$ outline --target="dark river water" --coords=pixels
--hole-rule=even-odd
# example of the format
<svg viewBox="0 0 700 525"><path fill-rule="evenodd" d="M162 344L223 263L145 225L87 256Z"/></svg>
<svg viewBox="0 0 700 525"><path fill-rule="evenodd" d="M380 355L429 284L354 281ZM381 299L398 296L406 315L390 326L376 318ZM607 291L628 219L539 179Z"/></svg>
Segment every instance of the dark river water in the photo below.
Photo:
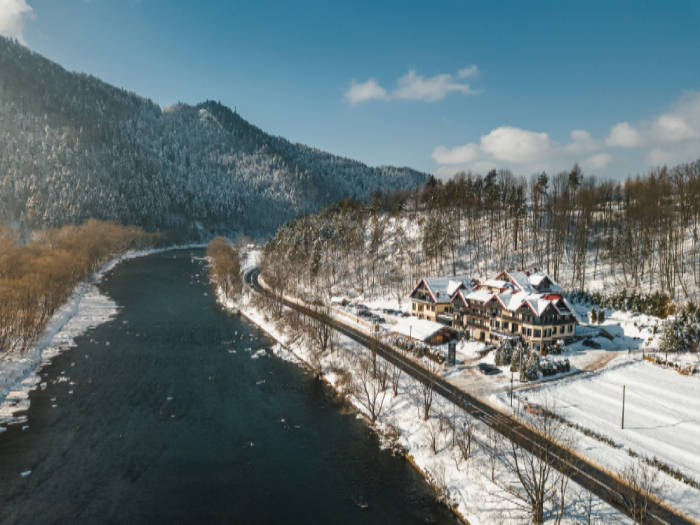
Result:
<svg viewBox="0 0 700 525"><path fill-rule="evenodd" d="M430 488L405 460L380 449L372 430L303 369L275 357L250 358L256 350L272 347L273 342L255 326L218 308L210 292L201 251L177 251L126 261L106 276L99 287L121 307L117 317L77 338L77 346L61 355L41 373L49 387L32 392L27 430L16 424L0 435L0 523L45 523L374 523L384 525L414 523L457 523L453 515L434 500ZM63 370L74 383L54 382Z"/></svg>

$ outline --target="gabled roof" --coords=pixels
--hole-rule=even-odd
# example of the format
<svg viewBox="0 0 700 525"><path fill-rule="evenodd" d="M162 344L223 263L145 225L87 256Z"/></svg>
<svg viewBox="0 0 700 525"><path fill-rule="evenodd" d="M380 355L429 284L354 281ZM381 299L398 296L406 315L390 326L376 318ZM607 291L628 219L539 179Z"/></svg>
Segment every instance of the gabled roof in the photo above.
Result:
<svg viewBox="0 0 700 525"><path fill-rule="evenodd" d="M409 296L412 297L421 284L425 284L426 288L430 294L434 303L449 303L455 292L460 289L466 289L471 290L473 281L466 276L454 276L452 277L434 277L421 279Z"/></svg>
<svg viewBox="0 0 700 525"><path fill-rule="evenodd" d="M573 309L562 295L558 293L546 293L531 292L516 290L509 290L499 293L494 293L486 289L477 289L465 294L460 288L454 295L452 301L460 299L466 307L468 301L472 301L486 304L495 299L503 309L513 312L515 312L525 305L536 317L541 317L551 305L559 314L572 314L578 323L580 320Z"/></svg>
<svg viewBox="0 0 700 525"><path fill-rule="evenodd" d="M551 284L547 289L548 292L561 292L561 288L545 271L534 268L528 270L512 271L508 272L506 271L502 272L492 281L501 280L507 280L514 284L518 289L524 292L535 293L540 293L544 290L537 290L546 280Z"/></svg>

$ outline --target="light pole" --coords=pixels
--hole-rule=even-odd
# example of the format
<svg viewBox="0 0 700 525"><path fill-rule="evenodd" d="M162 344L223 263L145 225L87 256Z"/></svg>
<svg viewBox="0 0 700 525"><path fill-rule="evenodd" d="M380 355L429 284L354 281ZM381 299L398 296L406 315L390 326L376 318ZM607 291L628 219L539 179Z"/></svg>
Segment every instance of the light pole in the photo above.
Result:
<svg viewBox="0 0 700 525"><path fill-rule="evenodd" d="M511 369L510 388L510 405L512 409L513 403L513 370Z"/></svg>
<svg viewBox="0 0 700 525"><path fill-rule="evenodd" d="M626 385L623 384L622 397L622 408L621 425L621 429L624 429L624 419L625 399L625 393Z"/></svg>

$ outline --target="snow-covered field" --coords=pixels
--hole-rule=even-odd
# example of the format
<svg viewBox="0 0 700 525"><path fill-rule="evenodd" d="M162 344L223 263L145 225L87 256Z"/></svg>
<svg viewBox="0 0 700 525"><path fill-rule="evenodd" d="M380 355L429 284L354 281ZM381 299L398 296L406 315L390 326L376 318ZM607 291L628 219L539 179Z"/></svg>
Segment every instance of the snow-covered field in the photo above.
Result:
<svg viewBox="0 0 700 525"><path fill-rule="evenodd" d="M32 389L41 388L39 373L41 367L49 363L58 354L74 346L74 339L88 330L108 321L116 315L119 307L110 298L101 293L95 284L108 272L121 262L125 260L174 249L202 247L202 245L188 245L137 251L131 251L114 258L108 262L87 281L79 284L67 302L55 312L36 343L22 353L14 352L0 356L0 432L4 431L4 426L14 423L16 424L25 422L25 416L15 417L14 413L28 409L30 404L28 395Z"/></svg>
<svg viewBox="0 0 700 525"><path fill-rule="evenodd" d="M600 371L579 375L550 384L545 384L521 394L530 400L547 406L570 421L613 440L616 447L581 435L577 447L585 455L611 470L619 472L632 460L628 450L650 458L656 458L700 482L700 455L697 450L700 439L700 377L684 376L671 369L665 369L624 353ZM662 497L678 508L694 516L700 516L700 491L662 474L664 481ZM625 428L621 429L623 384L625 387ZM503 392L493 398L504 406L509 404L508 396Z"/></svg>

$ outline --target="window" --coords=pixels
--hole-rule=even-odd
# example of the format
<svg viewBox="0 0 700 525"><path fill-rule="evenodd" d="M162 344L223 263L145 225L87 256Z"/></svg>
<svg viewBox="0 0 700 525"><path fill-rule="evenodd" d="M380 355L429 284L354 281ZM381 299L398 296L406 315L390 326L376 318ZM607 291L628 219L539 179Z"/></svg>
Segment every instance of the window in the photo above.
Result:
<svg viewBox="0 0 700 525"><path fill-rule="evenodd" d="M541 330L537 329L535 329L534 332L534 337L540 337L541 335Z"/></svg>
<svg viewBox="0 0 700 525"><path fill-rule="evenodd" d="M505 330L507 330L509 326L508 322L505 322L504 320L502 328Z"/></svg>
<svg viewBox="0 0 700 525"><path fill-rule="evenodd" d="M560 328L560 333L563 334L565 330L565 327L562 325Z"/></svg>
<svg viewBox="0 0 700 525"><path fill-rule="evenodd" d="M527 330L527 336L531 336L532 335L532 331L529 327Z"/></svg>
<svg viewBox="0 0 700 525"><path fill-rule="evenodd" d="M412 303L412 309L415 310L417 309L417 305L414 301L414 303Z"/></svg>
<svg viewBox="0 0 700 525"><path fill-rule="evenodd" d="M568 331L570 334L573 330L573 325L569 325L568 327Z"/></svg>

